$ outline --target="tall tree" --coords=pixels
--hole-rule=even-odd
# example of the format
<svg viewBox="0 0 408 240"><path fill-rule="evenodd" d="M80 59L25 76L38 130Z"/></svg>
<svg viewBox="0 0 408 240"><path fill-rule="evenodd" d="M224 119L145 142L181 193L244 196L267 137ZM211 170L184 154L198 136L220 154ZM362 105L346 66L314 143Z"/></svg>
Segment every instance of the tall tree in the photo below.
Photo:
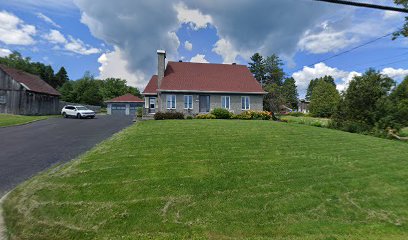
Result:
<svg viewBox="0 0 408 240"><path fill-rule="evenodd" d="M311 98L310 108L310 112L313 116L320 117L331 117L335 111L340 100L340 95L335 86L321 79L316 81Z"/></svg>
<svg viewBox="0 0 408 240"><path fill-rule="evenodd" d="M285 104L285 100L282 96L282 87L274 83L273 84L269 84L264 87L266 88L264 88L267 93L264 97L263 101L264 105L264 110L276 113L280 111L280 107L284 104Z"/></svg>
<svg viewBox="0 0 408 240"><path fill-rule="evenodd" d="M270 84L277 84L278 86L282 86L284 77L285 77L285 74L282 67L283 66L283 62L282 61L277 55L273 54L272 55L267 57L265 61L265 85Z"/></svg>
<svg viewBox="0 0 408 240"><path fill-rule="evenodd" d="M262 56L258 53L256 53L250 58L252 62L249 63L249 68L251 72L254 76L257 81L263 86L264 85L265 75L265 61Z"/></svg>
<svg viewBox="0 0 408 240"><path fill-rule="evenodd" d="M326 76L318 78L311 80L308 86L305 98L307 99L305 100L310 100L313 92L313 90L317 82L321 80L326 82L336 87L336 85L333 77L328 75L326 75Z"/></svg>
<svg viewBox="0 0 408 240"><path fill-rule="evenodd" d="M282 88L282 96L285 102L285 105L290 108L295 109L299 108L298 107L298 94L295 80L293 79L295 78L286 78L283 83Z"/></svg>
<svg viewBox="0 0 408 240"><path fill-rule="evenodd" d="M102 105L103 103L103 97L101 93L100 92L100 81L94 79L94 77L88 72L86 72L82 78L76 81L74 85L73 86L73 90L75 97L76 98L74 102L79 103L94 105Z"/></svg>
<svg viewBox="0 0 408 240"><path fill-rule="evenodd" d="M70 102L74 103L77 99L76 92L74 92L74 87L72 86L76 83L73 81L67 81L59 88L58 89L58 90L61 94L61 100L68 102Z"/></svg>
<svg viewBox="0 0 408 240"><path fill-rule="evenodd" d="M69 81L69 79L66 69L63 67L61 67L59 71L55 74L55 78L57 86L63 86L65 83Z"/></svg>
<svg viewBox="0 0 408 240"><path fill-rule="evenodd" d="M368 127L373 127L382 115L381 110L379 107L384 100L389 94L392 87L395 86L395 81L373 69L370 69L361 76L355 76L350 83L344 95L344 101L342 101L342 106L340 106L341 112L340 114L336 113L334 118L339 121L349 121L363 123Z"/></svg>

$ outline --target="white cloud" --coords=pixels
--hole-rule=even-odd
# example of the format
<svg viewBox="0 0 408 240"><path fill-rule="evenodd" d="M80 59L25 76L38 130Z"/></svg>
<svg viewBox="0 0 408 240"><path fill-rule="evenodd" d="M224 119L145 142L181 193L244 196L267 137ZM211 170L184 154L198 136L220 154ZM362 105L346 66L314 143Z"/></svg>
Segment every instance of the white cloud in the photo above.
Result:
<svg viewBox="0 0 408 240"><path fill-rule="evenodd" d="M404 69L400 68L398 69L392 68L388 67L390 68L384 68L381 72L381 73L390 77L396 80L400 80L408 76L408 69Z"/></svg>
<svg viewBox="0 0 408 240"><path fill-rule="evenodd" d="M189 24L192 29L197 30L202 28L206 28L208 25L212 23L212 19L211 16L202 14L198 9L190 9L182 2L180 2L174 6L177 12L177 17L179 21L180 22Z"/></svg>
<svg viewBox="0 0 408 240"><path fill-rule="evenodd" d="M71 36L68 36L69 41L64 46L66 50L83 55L89 55L93 54L100 53L100 49L88 46L84 42L79 39L76 39Z"/></svg>
<svg viewBox="0 0 408 240"><path fill-rule="evenodd" d="M36 33L36 29L35 26L26 24L20 19L16 16L11 13L4 11L0 11L0 41L6 44L15 45L31 45L35 43L33 37Z"/></svg>
<svg viewBox="0 0 408 240"><path fill-rule="evenodd" d="M59 1L53 0L13 0L9 1L3 1L2 4L8 6L15 7L21 10L22 9L27 10L33 12L35 12L39 10L43 11L45 10L54 12L56 11L60 11L66 13L68 9L70 11L75 9L75 5L73 4L73 0L57 0Z"/></svg>
<svg viewBox="0 0 408 240"><path fill-rule="evenodd" d="M62 27L56 23L50 18L42 13L39 12L35 15L37 15L37 17L50 24L55 27L60 28Z"/></svg>
<svg viewBox="0 0 408 240"><path fill-rule="evenodd" d="M204 63L208 63L209 62L205 59L205 55L201 54L197 54L197 55L191 58L190 62Z"/></svg>
<svg viewBox="0 0 408 240"><path fill-rule="evenodd" d="M57 30L53 29L47 34L43 35L43 38L51 43L56 44L53 48L55 50L59 50L63 49L67 51L72 52L83 55L89 55L99 53L101 52L101 50L97 48L89 46L79 39L75 39L75 38L69 35L68 39L60 32Z"/></svg>
<svg viewBox="0 0 408 240"><path fill-rule="evenodd" d="M383 19L386 20L401 18L404 18L404 14L399 12L391 11L384 11L383 15Z"/></svg>
<svg viewBox="0 0 408 240"><path fill-rule="evenodd" d="M353 71L351 72L349 72L347 76L342 78L340 83L337 83L337 87L336 85L338 91L345 91L348 87L351 80L356 76L362 76L362 73L357 72Z"/></svg>
<svg viewBox="0 0 408 240"><path fill-rule="evenodd" d="M184 46L185 49L189 51L191 51L193 47L192 43L188 41L185 41Z"/></svg>
<svg viewBox="0 0 408 240"><path fill-rule="evenodd" d="M239 54L245 58L249 58L251 53L247 52L241 52L241 53L237 50L235 48L228 40L224 39L219 39L214 45L212 51L219 55L223 57L223 63L231 63L236 62L236 59Z"/></svg>
<svg viewBox="0 0 408 240"><path fill-rule="evenodd" d="M347 30L339 30L335 29L326 21L320 25L321 30L317 32L307 31L303 37L299 42L298 45L301 50L307 51L311 53L317 54L331 52L335 52L346 47L352 45L360 40L352 34L351 36Z"/></svg>
<svg viewBox="0 0 408 240"><path fill-rule="evenodd" d="M51 31L47 34L43 35L43 38L47 40L52 43L56 44L60 43L62 44L67 42L66 38L57 30L49 30Z"/></svg>
<svg viewBox="0 0 408 240"><path fill-rule="evenodd" d="M165 49L167 54L167 59L172 60L179 58L177 50L180 44L178 37L175 33L178 29L180 25L174 5L172 1L153 0L145 1L123 0L119 1L99 0L97 5L94 0L74 0L81 12L81 22L88 26L93 36L102 40L106 43L115 46L121 50L122 56L127 61L129 71L134 72L140 71L144 73L148 76L157 72L157 62L156 49Z"/></svg>
<svg viewBox="0 0 408 240"><path fill-rule="evenodd" d="M306 66L300 71L293 73L292 76L295 79L300 95L304 95L309 84L311 80L329 75L333 77L337 82L337 90L341 91L345 90L348 86L349 83L353 77L357 75L360 77L361 73L355 72L349 72L341 70L328 66L324 63L319 63L310 68Z"/></svg>
<svg viewBox="0 0 408 240"><path fill-rule="evenodd" d="M5 57L11 54L12 52L12 51L8 49L0 48L0 57Z"/></svg>
<svg viewBox="0 0 408 240"><path fill-rule="evenodd" d="M112 77L113 78L121 78L127 80L128 85L137 87L142 91L148 80L143 72L139 71L135 73L129 71L126 66L128 65L119 48L115 47L115 51L104 53L98 58L98 62L101 64L99 68L99 74L98 78L103 79Z"/></svg>

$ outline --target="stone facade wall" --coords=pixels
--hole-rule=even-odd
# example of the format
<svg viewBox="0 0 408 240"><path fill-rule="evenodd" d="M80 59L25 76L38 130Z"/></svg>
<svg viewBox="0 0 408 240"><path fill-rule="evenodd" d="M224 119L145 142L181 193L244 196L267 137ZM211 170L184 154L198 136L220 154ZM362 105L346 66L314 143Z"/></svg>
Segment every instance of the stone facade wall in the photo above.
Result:
<svg viewBox="0 0 408 240"><path fill-rule="evenodd" d="M257 94L208 94L186 93L161 93L161 101L162 111L173 111L182 112L188 115L194 115L199 113L199 95L210 95L210 111L216 108L222 108L221 101L221 96L230 96L230 108L229 110L233 113L238 114L246 110L242 110L241 99L242 96L250 96L250 110L263 111L263 95ZM176 95L176 109L166 109L167 101L167 95ZM193 95L193 109L184 109L184 95Z"/></svg>

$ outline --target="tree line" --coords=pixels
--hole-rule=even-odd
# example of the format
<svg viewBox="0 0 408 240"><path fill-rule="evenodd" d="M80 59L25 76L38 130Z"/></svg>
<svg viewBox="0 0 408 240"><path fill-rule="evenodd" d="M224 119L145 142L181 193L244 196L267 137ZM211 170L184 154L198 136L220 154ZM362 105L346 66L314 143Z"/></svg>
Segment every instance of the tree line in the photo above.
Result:
<svg viewBox="0 0 408 240"><path fill-rule="evenodd" d="M408 126L408 75L398 86L395 80L373 69L369 69L361 76L356 76L351 80L347 89L340 93L336 88L335 79L331 76L326 76L311 80L307 89L305 98L310 101L309 109L312 116L317 117L331 118L330 127L344 131L382 136L387 136L389 130L398 131L402 128ZM271 55L265 59L258 52L251 57L249 65L249 69L262 86L267 93L264 98L264 107L266 111L279 112L282 108L282 104L293 109L297 109L298 96L294 79L286 76L282 68L282 61L275 55Z"/></svg>
<svg viewBox="0 0 408 240"><path fill-rule="evenodd" d="M7 57L0 57L0 63L12 68L18 69L38 76L61 93L61 100L69 102L84 104L104 106L104 101L129 93L141 97L139 89L127 85L127 81L125 79L115 78L109 78L102 80L96 79L87 71L82 78L74 81L69 79L68 73L64 67L61 67L57 73L54 73L54 69L50 65L46 65L40 62L33 62L30 57L23 57L19 52L15 51Z"/></svg>

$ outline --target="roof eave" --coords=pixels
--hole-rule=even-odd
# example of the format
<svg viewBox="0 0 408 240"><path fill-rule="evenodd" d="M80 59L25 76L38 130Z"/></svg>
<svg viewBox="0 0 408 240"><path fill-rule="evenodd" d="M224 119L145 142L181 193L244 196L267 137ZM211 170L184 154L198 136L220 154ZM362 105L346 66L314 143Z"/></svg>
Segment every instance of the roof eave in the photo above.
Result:
<svg viewBox="0 0 408 240"><path fill-rule="evenodd" d="M240 94L260 94L264 95L268 93L266 92L254 92L236 91L216 91L198 90L174 90L162 89L157 90L160 92L174 92L185 93L189 92L204 93L223 93Z"/></svg>

